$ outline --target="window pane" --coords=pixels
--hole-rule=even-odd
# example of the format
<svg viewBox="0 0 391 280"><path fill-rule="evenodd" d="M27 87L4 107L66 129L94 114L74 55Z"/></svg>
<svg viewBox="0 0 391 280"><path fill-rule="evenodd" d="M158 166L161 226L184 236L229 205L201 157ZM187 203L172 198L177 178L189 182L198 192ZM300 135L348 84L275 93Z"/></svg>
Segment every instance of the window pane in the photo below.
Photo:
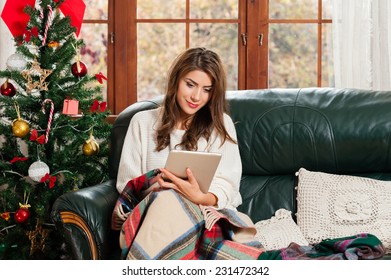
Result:
<svg viewBox="0 0 391 280"><path fill-rule="evenodd" d="M213 1L207 0L191 0L190 3L190 18L195 19L238 19L238 10L239 0L217 0Z"/></svg>
<svg viewBox="0 0 391 280"><path fill-rule="evenodd" d="M228 85L228 89L232 90L237 89L238 79L238 24L204 23L195 23L190 25L190 47L197 47L199 46L211 49L217 52L221 58L226 68Z"/></svg>
<svg viewBox="0 0 391 280"><path fill-rule="evenodd" d="M108 43L107 33L108 33L106 24L83 24L79 37L84 40L85 46L80 52L81 56L81 60L86 64L88 71L89 75L94 75L100 72L102 72L106 77L107 73L107 41ZM107 96L107 83L103 81L103 84L96 82L97 84L102 87L102 93L105 100Z"/></svg>
<svg viewBox="0 0 391 280"><path fill-rule="evenodd" d="M272 19L318 19L318 0L274 0L269 2L269 17Z"/></svg>
<svg viewBox="0 0 391 280"><path fill-rule="evenodd" d="M330 24L323 24L322 31L323 29L322 40L323 44L322 45L322 87L334 87L335 85L334 75L333 60L333 53L332 30L332 25Z"/></svg>
<svg viewBox="0 0 391 280"><path fill-rule="evenodd" d="M317 85L317 25L312 24L298 24L294 25L284 24L275 24L270 26L269 51L269 87L309 87Z"/></svg>
<svg viewBox="0 0 391 280"><path fill-rule="evenodd" d="M322 8L323 16L322 14L323 19L332 19L332 1L334 0L323 0Z"/></svg>
<svg viewBox="0 0 391 280"><path fill-rule="evenodd" d="M152 98L162 94L165 92L166 83L166 75L169 67L176 56L185 49L185 25L172 23L163 24L143 23L139 23L137 30L138 37L137 44L137 48L138 52L137 57L137 84L138 100L143 100Z"/></svg>
<svg viewBox="0 0 391 280"><path fill-rule="evenodd" d="M172 0L168 1L156 0L137 0L137 18L142 19L178 19L186 17L186 1L180 0Z"/></svg>
<svg viewBox="0 0 391 280"><path fill-rule="evenodd" d="M83 0L86 5L84 19L88 20L92 19L97 20L107 20L108 18L108 0Z"/></svg>

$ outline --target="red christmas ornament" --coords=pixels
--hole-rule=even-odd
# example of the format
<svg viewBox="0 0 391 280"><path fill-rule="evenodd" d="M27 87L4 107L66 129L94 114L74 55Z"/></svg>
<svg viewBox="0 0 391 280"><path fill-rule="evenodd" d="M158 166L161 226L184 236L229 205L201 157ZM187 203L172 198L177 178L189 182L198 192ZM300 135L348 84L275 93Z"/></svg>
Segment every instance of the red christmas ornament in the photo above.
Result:
<svg viewBox="0 0 391 280"><path fill-rule="evenodd" d="M6 82L2 84L0 90L2 95L12 97L16 94L16 90L14 86L7 80Z"/></svg>
<svg viewBox="0 0 391 280"><path fill-rule="evenodd" d="M76 77L80 77L78 78L84 77L87 73L87 66L81 61L77 61L72 65L71 70L72 74Z"/></svg>
<svg viewBox="0 0 391 280"><path fill-rule="evenodd" d="M16 222L19 223L25 223L28 219L30 215L30 212L28 208L31 206L28 204L20 204L20 208L16 211L14 217Z"/></svg>

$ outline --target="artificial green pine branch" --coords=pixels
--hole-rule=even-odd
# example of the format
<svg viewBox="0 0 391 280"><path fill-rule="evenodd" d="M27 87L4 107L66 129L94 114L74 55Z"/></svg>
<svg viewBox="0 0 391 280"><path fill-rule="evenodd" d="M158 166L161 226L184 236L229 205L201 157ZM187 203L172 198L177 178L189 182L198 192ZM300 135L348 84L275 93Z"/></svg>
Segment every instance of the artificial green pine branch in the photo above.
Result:
<svg viewBox="0 0 391 280"><path fill-rule="evenodd" d="M0 259L27 258L35 258L30 254L31 244L27 234L37 227L37 221L44 226L51 225L50 214L52 204L62 194L76 189L98 184L108 179L108 168L107 164L108 144L111 127L105 120L109 114L108 109L92 111L91 107L95 100L102 101L101 86L91 86L96 80L95 73L89 73L82 77L75 76L71 69L80 48L84 46L84 40L75 38L75 29L70 23L70 19L59 13L56 9L63 1L41 0L39 9L28 7L24 10L31 16L26 28L29 32L37 27L38 36L33 35L29 38L15 38L16 53L21 54L28 63L25 70L8 69L0 70L1 84L6 79L15 86L16 92L13 97L0 95L0 212ZM30 176L30 168L37 162L43 162L49 169L47 180L43 181ZM52 238L47 240L47 245L41 253L47 258L59 258L58 254L50 254L50 249L59 248L61 240L56 240L56 232L52 226ZM79 113L77 117L62 113L65 99L73 99L79 102ZM29 126L28 133L20 137L14 136L13 127L19 117ZM92 134L100 148L88 156L83 151L83 145L89 141ZM20 204L29 204L29 216L24 222L16 221L15 214L20 209ZM43 81L31 71L35 61L42 70L49 70L50 74ZM53 19L45 35L45 29L49 20L49 12L48 5L52 5ZM50 115L52 121L47 140L46 136ZM44 143L39 143L38 139L45 139ZM33 140L33 130L37 136ZM43 45L44 35L47 41ZM48 89L43 89L44 82ZM53 177L57 178L53 184ZM50 114L53 105L52 117Z"/></svg>

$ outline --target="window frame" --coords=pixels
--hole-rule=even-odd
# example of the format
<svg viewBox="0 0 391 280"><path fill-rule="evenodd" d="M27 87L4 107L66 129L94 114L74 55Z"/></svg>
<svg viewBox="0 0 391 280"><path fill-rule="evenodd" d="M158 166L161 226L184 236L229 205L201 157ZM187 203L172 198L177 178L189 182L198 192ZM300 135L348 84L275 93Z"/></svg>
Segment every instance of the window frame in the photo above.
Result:
<svg viewBox="0 0 391 280"><path fill-rule="evenodd" d="M317 24L317 33L318 38L317 53L317 82L316 86L321 88L322 84L322 55L323 51L322 46L323 40L322 35L323 25L332 23L332 19L323 19L323 0L318 0L318 14L317 19L269 19L269 0L260 0L259 3L260 7L259 8L261 12L259 14L260 28L259 26L260 34L263 34L263 43L260 47L260 58L264 58L260 60L260 67L258 83L252 79L251 82L250 87L255 89L256 88L268 88L269 79L268 72L268 66L269 58L268 54L269 48L269 24ZM248 2L255 5L256 0ZM256 52L255 50L252 50L252 54ZM253 37L256 35L254 33ZM256 87L251 87L252 85Z"/></svg>
<svg viewBox="0 0 391 280"><path fill-rule="evenodd" d="M114 42L108 50L108 88L107 99L109 108L114 115L118 114L131 104L137 102L137 23L142 22L182 22L188 25L194 22L234 22L238 24L238 89L263 89L268 88L268 76L269 24L298 24L309 23L318 25L317 86L322 87L322 32L323 24L332 22L332 19L322 19L322 0L318 0L318 19L269 19L269 0L239 0L239 12L237 20L227 19L204 20L200 19L189 19L190 0L186 0L186 19L137 19L137 1L127 1L109 0L108 32L114 36ZM189 26L187 26L186 41L186 47L189 47ZM262 45L259 44L259 34L263 34ZM246 39L246 45L243 40L244 35Z"/></svg>

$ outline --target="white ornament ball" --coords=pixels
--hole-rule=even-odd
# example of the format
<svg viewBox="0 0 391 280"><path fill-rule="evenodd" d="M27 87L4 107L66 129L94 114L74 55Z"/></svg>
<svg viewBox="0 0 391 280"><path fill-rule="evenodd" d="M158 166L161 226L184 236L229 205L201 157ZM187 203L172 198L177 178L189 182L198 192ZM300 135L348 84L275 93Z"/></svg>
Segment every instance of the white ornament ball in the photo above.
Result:
<svg viewBox="0 0 391 280"><path fill-rule="evenodd" d="M16 53L8 57L6 64L8 69L12 71L19 71L19 72L25 69L27 65L27 62L23 55Z"/></svg>
<svg viewBox="0 0 391 280"><path fill-rule="evenodd" d="M41 178L45 176L46 174L50 174L50 170L47 164L39 160L31 164L31 165L28 170L29 177L34 181L36 182L40 182Z"/></svg>
<svg viewBox="0 0 391 280"><path fill-rule="evenodd" d="M27 45L27 47L31 54L36 55L38 54L38 47L35 45Z"/></svg>
<svg viewBox="0 0 391 280"><path fill-rule="evenodd" d="M30 93L30 96L35 97L41 97L40 91L37 89L32 89Z"/></svg>

